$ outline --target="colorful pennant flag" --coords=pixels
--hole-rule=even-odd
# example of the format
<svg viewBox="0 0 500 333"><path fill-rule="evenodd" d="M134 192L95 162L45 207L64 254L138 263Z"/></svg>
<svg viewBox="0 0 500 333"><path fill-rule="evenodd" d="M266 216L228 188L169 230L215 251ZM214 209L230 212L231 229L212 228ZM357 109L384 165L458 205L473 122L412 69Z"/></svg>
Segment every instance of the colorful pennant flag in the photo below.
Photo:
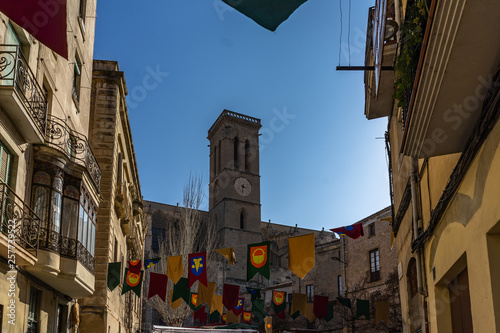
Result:
<svg viewBox="0 0 500 333"><path fill-rule="evenodd" d="M248 323L249 322L251 321L252 317L252 313L249 311L244 311L243 314L243 320Z"/></svg>
<svg viewBox="0 0 500 333"><path fill-rule="evenodd" d="M108 265L107 280L107 287L112 291L120 284L121 276L121 262L117 262L115 263L109 263Z"/></svg>
<svg viewBox="0 0 500 333"><path fill-rule="evenodd" d="M215 311L219 312L219 314L222 314L223 310L223 296L221 295L214 295L213 298L212 304L210 305L211 313Z"/></svg>
<svg viewBox="0 0 500 333"><path fill-rule="evenodd" d="M229 264L233 266L236 260L234 249L234 247L230 247L228 248L220 249L216 249L215 251L220 254L224 256L228 260Z"/></svg>
<svg viewBox="0 0 500 333"><path fill-rule="evenodd" d="M190 291L188 285L188 279L186 278L180 278L178 282L174 285L173 292L173 296L172 300L175 301L181 298L189 305L190 303Z"/></svg>
<svg viewBox="0 0 500 333"><path fill-rule="evenodd" d="M370 320L370 309L369 300L364 300L358 299L356 302L356 312L355 319L357 319L363 316L368 320Z"/></svg>
<svg viewBox="0 0 500 333"><path fill-rule="evenodd" d="M363 223L357 223L355 224L347 226L331 229L330 228L331 231L336 233L341 236L347 236L353 239L356 239L364 235Z"/></svg>
<svg viewBox="0 0 500 333"><path fill-rule="evenodd" d="M199 309L194 312L193 316L193 320L194 320L198 319L200 324L202 324L202 325L207 323L207 314L204 306L200 306Z"/></svg>
<svg viewBox="0 0 500 333"><path fill-rule="evenodd" d="M206 286L207 286L207 280L206 257L206 252L197 253L189 254L189 265L188 274L189 284L189 288L197 281Z"/></svg>
<svg viewBox="0 0 500 333"><path fill-rule="evenodd" d="M182 305L182 298L179 298L173 302L172 300L173 298L173 290L170 290L170 294L169 303L172 308L172 309L176 309Z"/></svg>
<svg viewBox="0 0 500 333"><path fill-rule="evenodd" d="M141 272L142 266L142 261L140 260L130 260L132 261L128 261L128 268L131 273L138 274Z"/></svg>
<svg viewBox="0 0 500 333"><path fill-rule="evenodd" d="M162 258L154 258L152 259L145 259L145 268L147 268L147 269L152 267L158 263L161 259Z"/></svg>
<svg viewBox="0 0 500 333"><path fill-rule="evenodd" d="M182 255L177 256L167 257L167 275L174 284L177 284L180 278L182 277L183 273L183 268Z"/></svg>
<svg viewBox="0 0 500 333"><path fill-rule="evenodd" d="M223 304L226 308L227 310L231 310L236 306L238 301L239 291L240 286L236 285L224 284L223 287Z"/></svg>
<svg viewBox="0 0 500 333"><path fill-rule="evenodd" d="M254 300L261 299L261 289L257 288L254 288L246 287L247 291L251 296L251 301L253 302Z"/></svg>
<svg viewBox="0 0 500 333"><path fill-rule="evenodd" d="M221 321L221 314L217 311L212 311L214 312L210 313L209 320L210 323L220 323Z"/></svg>
<svg viewBox="0 0 500 333"><path fill-rule="evenodd" d="M269 280L270 276L270 268L268 252L270 241L260 243L252 244L248 244L247 259L247 281L250 281L258 272L263 276Z"/></svg>
<svg viewBox="0 0 500 333"><path fill-rule="evenodd" d="M273 291L273 311L277 314L281 313L286 307L286 301L285 303L286 297L286 292L280 291Z"/></svg>
<svg viewBox="0 0 500 333"><path fill-rule="evenodd" d="M168 279L167 275L154 273L155 272L151 272L150 274L150 278L148 295L148 299L149 299L155 295L158 295L165 303L166 299L167 287Z"/></svg>
<svg viewBox="0 0 500 333"><path fill-rule="evenodd" d="M214 292L215 294L216 283L214 282L208 282L208 286L204 286L203 284L199 283L198 288L198 304L206 303L209 306L211 306L213 300Z"/></svg>
<svg viewBox="0 0 500 333"><path fill-rule="evenodd" d="M293 314L298 311L302 314L305 314L306 309L305 308L307 301L307 295L305 294L293 293L292 296L291 313Z"/></svg>
<svg viewBox="0 0 500 333"><path fill-rule="evenodd" d="M351 308L351 300L348 298L337 297L338 302L344 306L349 307L347 308Z"/></svg>
<svg viewBox="0 0 500 333"><path fill-rule="evenodd" d="M13 21L27 31L42 43L66 59L68 59L67 31L67 1L47 1L29 0L17 1L5 0L0 2L0 11L7 16Z"/></svg>
<svg viewBox="0 0 500 333"><path fill-rule="evenodd" d="M389 320L390 306L389 302L383 301L376 301L375 312L375 324L376 324L381 321L384 321L387 326L389 324Z"/></svg>
<svg viewBox="0 0 500 333"><path fill-rule="evenodd" d="M315 316L319 319L323 319L328 313L328 300L329 300L328 296L326 296L314 295L313 312Z"/></svg>
<svg viewBox="0 0 500 333"><path fill-rule="evenodd" d="M314 233L311 234L288 238L289 258L288 269L300 278L303 279L308 272L314 268L315 264L315 242Z"/></svg>
<svg viewBox="0 0 500 333"><path fill-rule="evenodd" d="M199 307L197 303L197 293L191 293L190 296L190 300L189 305L192 310L195 311L199 309Z"/></svg>
<svg viewBox="0 0 500 333"><path fill-rule="evenodd" d="M244 303L245 299L243 298L238 298L237 304L232 310L233 313L237 316L238 316L243 313L244 307Z"/></svg>
<svg viewBox="0 0 500 333"><path fill-rule="evenodd" d="M277 317L283 320L285 319L285 310L280 311L282 312L276 313L276 315Z"/></svg>
<svg viewBox="0 0 500 333"><path fill-rule="evenodd" d="M325 321L327 322L331 321L334 317L334 304L333 302L329 302L328 305L327 314L324 318Z"/></svg>
<svg viewBox="0 0 500 333"><path fill-rule="evenodd" d="M141 271L137 274L130 272L128 268L126 268L125 271L125 280L123 284L122 294L124 294L129 291L131 290L139 297L140 297L142 287L143 271Z"/></svg>
<svg viewBox="0 0 500 333"><path fill-rule="evenodd" d="M240 323L240 315L236 315L232 310L228 310L226 314L226 323L229 324L235 324Z"/></svg>
<svg viewBox="0 0 500 333"><path fill-rule="evenodd" d="M305 310L304 315L309 322L314 322L314 321L316 318L313 312L313 303L306 303L305 306Z"/></svg>
<svg viewBox="0 0 500 333"><path fill-rule="evenodd" d="M258 320L259 326L263 321L267 314L264 308L265 304L265 300L261 299L259 299L252 302L252 315Z"/></svg>
<svg viewBox="0 0 500 333"><path fill-rule="evenodd" d="M222 314L222 322L225 323L226 323L227 319L227 314Z"/></svg>

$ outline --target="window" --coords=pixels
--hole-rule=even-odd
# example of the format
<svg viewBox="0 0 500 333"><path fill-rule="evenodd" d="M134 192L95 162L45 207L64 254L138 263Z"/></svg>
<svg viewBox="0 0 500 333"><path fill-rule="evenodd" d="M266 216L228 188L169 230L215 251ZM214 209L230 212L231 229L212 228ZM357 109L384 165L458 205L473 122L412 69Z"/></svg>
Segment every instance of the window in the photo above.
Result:
<svg viewBox="0 0 500 333"><path fill-rule="evenodd" d="M8 185L10 180L12 167L13 157L11 153L8 150L3 144L4 143L0 142L0 180Z"/></svg>
<svg viewBox="0 0 500 333"><path fill-rule="evenodd" d="M246 215L244 210L243 209L240 213L240 229L244 229L245 227L245 220L246 216L244 215Z"/></svg>
<svg viewBox="0 0 500 333"><path fill-rule="evenodd" d="M85 21L86 11L86 0L80 0L79 9L78 17L83 21Z"/></svg>
<svg viewBox="0 0 500 333"><path fill-rule="evenodd" d="M78 54L75 55L74 68L73 88L72 91L73 97L76 104L79 104L80 93L81 79L81 73L82 65L80 60L78 56Z"/></svg>
<svg viewBox="0 0 500 333"><path fill-rule="evenodd" d="M114 237L114 244L113 259L114 259L113 262L118 262L118 241L116 237Z"/></svg>
<svg viewBox="0 0 500 333"><path fill-rule="evenodd" d="M234 147L233 151L234 155L234 169L238 169L239 165L238 163L239 145L239 141L238 137L235 137L234 142Z"/></svg>
<svg viewBox="0 0 500 333"><path fill-rule="evenodd" d="M314 285L310 284L312 285L306 285L306 289L307 301L309 303L313 303L314 301Z"/></svg>
<svg viewBox="0 0 500 333"><path fill-rule="evenodd" d="M60 233L62 208L62 197L63 181L61 177L57 176L52 178L46 171L36 171L33 177L32 200L32 206L34 211L41 220L41 228L45 228Z"/></svg>
<svg viewBox="0 0 500 333"><path fill-rule="evenodd" d="M28 314L28 328L27 332L30 333L37 333L39 332L38 328L39 320L40 304L39 306L40 292L38 289L32 287L30 291L29 305Z"/></svg>
<svg viewBox="0 0 500 333"><path fill-rule="evenodd" d="M218 168L217 157L217 147L214 147L213 154L213 159L214 163L213 168L213 174L216 175L217 173Z"/></svg>
<svg viewBox="0 0 500 333"><path fill-rule="evenodd" d="M217 156L217 167L218 167L217 171L220 172L222 170L221 159L222 152L221 147L221 141L219 141L218 148L218 152L219 152Z"/></svg>
<svg viewBox="0 0 500 333"><path fill-rule="evenodd" d="M416 295L418 291L417 276L416 262L415 258L411 258L409 263L408 270L408 290L410 297L410 301Z"/></svg>
<svg viewBox="0 0 500 333"><path fill-rule="evenodd" d="M369 252L370 262L370 280L371 282L376 281L380 279L380 270L379 255L379 251L380 250L376 249Z"/></svg>
<svg viewBox="0 0 500 333"><path fill-rule="evenodd" d="M95 229L96 209L94 205L86 193L86 192L82 187L80 198L80 202L78 224L78 240L83 247L94 257L95 239Z"/></svg>
<svg viewBox="0 0 500 333"><path fill-rule="evenodd" d="M250 145L248 140L246 140L245 143L245 171L248 172L249 172L250 166Z"/></svg>
<svg viewBox="0 0 500 333"><path fill-rule="evenodd" d="M57 306L56 317L56 331L57 333L61 333L66 331L65 326L65 321L64 319L66 314L65 311L65 306L61 304L58 304Z"/></svg>
<svg viewBox="0 0 500 333"><path fill-rule="evenodd" d="M369 233L367 234L370 236L375 236L375 223L373 223L369 225L368 228Z"/></svg>
<svg viewBox="0 0 500 333"><path fill-rule="evenodd" d="M342 295L342 279L341 275L338 275L337 283L338 285L338 294L340 298Z"/></svg>

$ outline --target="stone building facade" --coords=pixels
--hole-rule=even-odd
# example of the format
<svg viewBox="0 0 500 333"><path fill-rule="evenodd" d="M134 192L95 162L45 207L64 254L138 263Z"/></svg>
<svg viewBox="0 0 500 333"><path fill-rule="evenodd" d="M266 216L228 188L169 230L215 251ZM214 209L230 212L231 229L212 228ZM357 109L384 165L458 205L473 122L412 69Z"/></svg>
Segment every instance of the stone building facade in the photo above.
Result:
<svg viewBox="0 0 500 333"><path fill-rule="evenodd" d="M396 236L394 245L397 249L403 324L403 332L500 332L500 297L498 260L500 251L500 209L498 204L500 172L500 114L499 97L500 35L490 33L500 29L500 3L496 1L434 1L395 0L378 2L370 11L365 66L396 65L396 71L367 71L365 75L366 115L368 119L387 117L388 125L386 134L393 213L392 227ZM401 28L391 41L384 39L386 21L372 19L386 17ZM398 86L396 91L393 83L397 80Z"/></svg>
<svg viewBox="0 0 500 333"><path fill-rule="evenodd" d="M77 329L79 316L76 300L93 294L95 290L95 254L96 214L100 201L101 170L88 140L90 124L90 92L96 9L96 0L68 1L66 14L67 30L68 60L57 54L1 12L0 51L2 62L0 69L0 184L1 218L0 251L0 331L5 332L69 332Z"/></svg>
<svg viewBox="0 0 500 333"><path fill-rule="evenodd" d="M124 273L127 261L139 259L143 260L144 242L146 227L143 215L143 206L136 160L125 98L127 91L124 75L119 69L117 62L93 60L91 107L93 111L90 118L90 141L102 170L101 187L101 203L97 211L95 248L96 258L95 270L96 276L94 294L79 301L81 312L81 330L85 332L135 332L140 329L141 313L141 299L133 291L122 295L122 283L111 292L107 287L107 268L109 262L122 262L120 282L124 280Z"/></svg>

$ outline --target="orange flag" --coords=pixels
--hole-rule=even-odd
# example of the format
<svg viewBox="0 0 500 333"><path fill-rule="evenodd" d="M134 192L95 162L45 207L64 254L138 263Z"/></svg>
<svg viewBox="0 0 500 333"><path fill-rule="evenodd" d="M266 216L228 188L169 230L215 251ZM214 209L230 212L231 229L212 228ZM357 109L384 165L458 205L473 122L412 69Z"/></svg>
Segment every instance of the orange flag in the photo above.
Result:
<svg viewBox="0 0 500 333"><path fill-rule="evenodd" d="M229 324L233 324L240 323L240 315L236 315L232 310L228 310L226 314L227 315L226 319L226 323Z"/></svg>
<svg viewBox="0 0 500 333"><path fill-rule="evenodd" d="M183 274L183 268L182 255L177 256L169 257L167 259L167 275L174 284L176 284L182 276Z"/></svg>
<svg viewBox="0 0 500 333"><path fill-rule="evenodd" d="M170 306L174 309L177 309L182 303L182 298L178 298L176 301L172 302L172 300L173 290L170 290L170 294L169 301Z"/></svg>
<svg viewBox="0 0 500 333"><path fill-rule="evenodd" d="M309 234L301 236L293 237L288 238L289 254L289 261L288 268L296 275L300 278L303 279L308 272L315 266L315 244L314 233Z"/></svg>
<svg viewBox="0 0 500 333"><path fill-rule="evenodd" d="M198 286L198 305L200 305L204 302L208 305L210 306L212 304L213 298L215 291L216 283L214 282L208 282L208 286L204 286L203 284L199 283Z"/></svg>
<svg viewBox="0 0 500 333"><path fill-rule="evenodd" d="M230 264L233 266L236 260L236 259L234 251L234 247L230 247L228 248L220 249L216 249L215 251L227 258Z"/></svg>
<svg viewBox="0 0 500 333"><path fill-rule="evenodd" d="M317 318L316 317L313 312L313 303L306 303L305 306L305 313L303 313L305 317L306 317L309 322L315 322L313 321Z"/></svg>
<svg viewBox="0 0 500 333"><path fill-rule="evenodd" d="M293 293L292 296L292 302L290 314L291 313L293 314L298 311L302 314L305 315L306 312L307 296L306 294Z"/></svg>
<svg viewBox="0 0 500 333"><path fill-rule="evenodd" d="M210 309L211 313L215 312L213 311L218 311L221 315L223 312L223 296L221 295L213 295L212 304L211 302Z"/></svg>

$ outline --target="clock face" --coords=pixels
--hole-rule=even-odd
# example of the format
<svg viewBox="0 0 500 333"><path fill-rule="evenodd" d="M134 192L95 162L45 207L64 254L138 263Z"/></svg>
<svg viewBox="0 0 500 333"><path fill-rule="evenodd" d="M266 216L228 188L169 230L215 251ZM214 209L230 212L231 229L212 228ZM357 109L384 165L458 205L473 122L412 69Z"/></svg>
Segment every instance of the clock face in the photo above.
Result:
<svg viewBox="0 0 500 333"><path fill-rule="evenodd" d="M242 196L246 196L250 194L251 192L251 184L247 179L243 177L240 177L236 179L234 183L234 187L237 193Z"/></svg>

